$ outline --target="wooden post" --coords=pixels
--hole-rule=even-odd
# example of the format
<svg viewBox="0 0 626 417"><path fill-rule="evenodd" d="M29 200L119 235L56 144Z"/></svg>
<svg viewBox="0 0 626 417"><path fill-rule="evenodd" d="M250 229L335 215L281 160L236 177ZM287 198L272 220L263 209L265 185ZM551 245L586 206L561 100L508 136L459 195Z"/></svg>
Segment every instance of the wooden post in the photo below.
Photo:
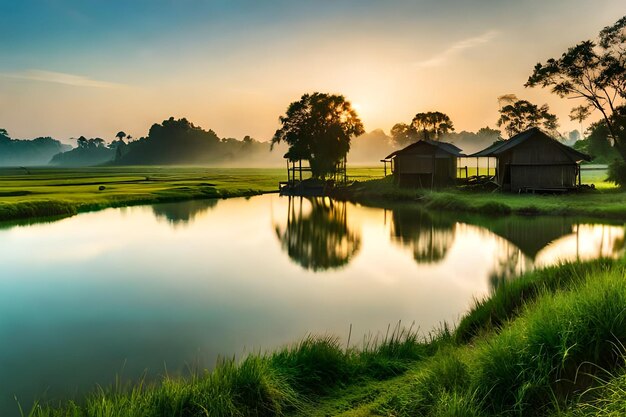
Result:
<svg viewBox="0 0 626 417"><path fill-rule="evenodd" d="M300 158L299 163L299 177L301 183L302 181L302 162Z"/></svg>
<svg viewBox="0 0 626 417"><path fill-rule="evenodd" d="M479 172L479 157L475 158L477 159L477 163L476 167L477 171L476 173L476 177L478 180Z"/></svg>
<svg viewBox="0 0 626 417"><path fill-rule="evenodd" d="M435 188L434 187L435 170L436 162L436 147L433 153L432 163L431 182L431 189Z"/></svg>
<svg viewBox="0 0 626 417"><path fill-rule="evenodd" d="M387 161L385 160L383 160L384 168L384 177L388 176L387 175Z"/></svg>
<svg viewBox="0 0 626 417"><path fill-rule="evenodd" d="M287 169L288 179L287 183L290 184L290 174L289 163L289 159L285 160L287 161Z"/></svg>
<svg viewBox="0 0 626 417"><path fill-rule="evenodd" d="M490 159L491 158L487 157L487 177L489 177L490 165Z"/></svg>

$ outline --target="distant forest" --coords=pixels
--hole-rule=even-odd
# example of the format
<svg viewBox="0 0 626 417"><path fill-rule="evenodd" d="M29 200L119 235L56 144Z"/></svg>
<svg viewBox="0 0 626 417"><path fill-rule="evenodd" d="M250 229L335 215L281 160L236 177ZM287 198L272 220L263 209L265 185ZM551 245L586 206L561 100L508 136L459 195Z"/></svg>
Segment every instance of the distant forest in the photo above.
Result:
<svg viewBox="0 0 626 417"><path fill-rule="evenodd" d="M31 140L24 140L12 139L9 134L5 129L0 129L0 166L35 166L48 164L55 155L71 149L71 146L63 144L59 141L48 137L41 137Z"/></svg>
<svg viewBox="0 0 626 417"><path fill-rule="evenodd" d="M77 138L75 148L48 137L29 140L11 139L7 131L0 128L0 166L36 166L51 165L63 167L134 165L192 165L250 167L270 167L283 166L287 146L280 144L270 152L270 142L262 142L247 136L240 140L233 138L221 138L211 129L205 130L184 118L180 119L169 118L161 123L152 125L147 136L135 139L120 131L110 143L101 138ZM348 159L351 165L374 165L393 151L404 147L418 139L407 136L404 130L396 128L404 124L398 124L387 134L380 128L359 136L352 141ZM473 153L503 139L499 130L484 127L477 132L447 130L439 134L436 139L453 143L467 153ZM579 141L578 147L595 155L612 155L612 150L607 145L604 131L592 124L590 131L595 132L589 139L597 137L595 141Z"/></svg>

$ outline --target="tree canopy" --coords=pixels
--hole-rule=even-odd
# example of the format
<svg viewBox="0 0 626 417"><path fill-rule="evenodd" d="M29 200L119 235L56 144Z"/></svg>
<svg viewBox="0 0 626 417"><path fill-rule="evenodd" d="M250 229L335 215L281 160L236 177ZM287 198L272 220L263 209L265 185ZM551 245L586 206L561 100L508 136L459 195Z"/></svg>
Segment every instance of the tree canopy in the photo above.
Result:
<svg viewBox="0 0 626 417"><path fill-rule="evenodd" d="M292 102L288 107L285 115L279 118L282 127L276 131L272 141L272 146L281 142L286 142L289 146L288 156L290 160L304 159L309 161L313 177L318 178L324 178L329 174L333 173L337 164L345 157L349 150L351 139L364 133L364 127L356 112L344 96L316 92L303 95L299 101Z"/></svg>
<svg viewBox="0 0 626 417"><path fill-rule="evenodd" d="M411 126L418 134L420 139L433 140L437 140L444 134L446 134L454 130L453 124L450 118L447 114L437 111L431 111L423 113L417 113L413 119L412 118Z"/></svg>
<svg viewBox="0 0 626 417"><path fill-rule="evenodd" d="M562 97L583 99L588 105L600 112L609 132L611 141L626 161L626 112L623 108L626 98L626 15L613 24L601 30L596 41L585 40L570 48L558 58L550 58L544 63L537 63L525 86L537 87L550 88L552 92Z"/></svg>
<svg viewBox="0 0 626 417"><path fill-rule="evenodd" d="M519 100L514 103L507 105L500 109L500 117L497 123L498 127L503 127L506 133L511 137L532 127L542 127L550 132L554 134L558 126L558 122L557 118L554 114L550 113L548 105L538 106L525 100Z"/></svg>

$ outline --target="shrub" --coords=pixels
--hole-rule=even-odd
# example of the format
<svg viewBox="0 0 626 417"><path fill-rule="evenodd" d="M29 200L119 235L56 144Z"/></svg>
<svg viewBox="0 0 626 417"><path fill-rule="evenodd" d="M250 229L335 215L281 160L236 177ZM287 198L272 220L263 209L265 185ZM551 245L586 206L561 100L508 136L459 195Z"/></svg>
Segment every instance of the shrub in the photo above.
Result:
<svg viewBox="0 0 626 417"><path fill-rule="evenodd" d="M606 181L611 182L621 187L626 186L626 161L617 159L609 164L608 171L608 175Z"/></svg>

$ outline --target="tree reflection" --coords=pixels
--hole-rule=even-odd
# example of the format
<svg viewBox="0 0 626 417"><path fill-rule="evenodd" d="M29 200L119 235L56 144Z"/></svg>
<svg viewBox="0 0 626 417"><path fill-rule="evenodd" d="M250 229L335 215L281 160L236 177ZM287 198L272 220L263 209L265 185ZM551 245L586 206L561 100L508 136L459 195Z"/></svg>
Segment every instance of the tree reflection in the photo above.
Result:
<svg viewBox="0 0 626 417"><path fill-rule="evenodd" d="M173 226L184 225L193 221L197 215L206 211L216 206L219 201L216 199L207 199L203 200L192 200L180 202L156 204L152 206L153 213L158 220L164 220Z"/></svg>
<svg viewBox="0 0 626 417"><path fill-rule="evenodd" d="M287 224L283 229L280 225L275 226L276 234L289 257L304 268L316 271L338 268L347 265L360 248L361 238L359 234L349 229L347 222L347 203L320 197L306 199L311 205L310 211L305 211L303 206L305 199L301 197L289 197Z"/></svg>
<svg viewBox="0 0 626 417"><path fill-rule="evenodd" d="M391 235L403 244L412 248L413 252L414 258L418 263L436 263L441 262L454 242L455 236L454 221L448 218L429 213L423 210L411 207L402 207L392 209L392 222Z"/></svg>

